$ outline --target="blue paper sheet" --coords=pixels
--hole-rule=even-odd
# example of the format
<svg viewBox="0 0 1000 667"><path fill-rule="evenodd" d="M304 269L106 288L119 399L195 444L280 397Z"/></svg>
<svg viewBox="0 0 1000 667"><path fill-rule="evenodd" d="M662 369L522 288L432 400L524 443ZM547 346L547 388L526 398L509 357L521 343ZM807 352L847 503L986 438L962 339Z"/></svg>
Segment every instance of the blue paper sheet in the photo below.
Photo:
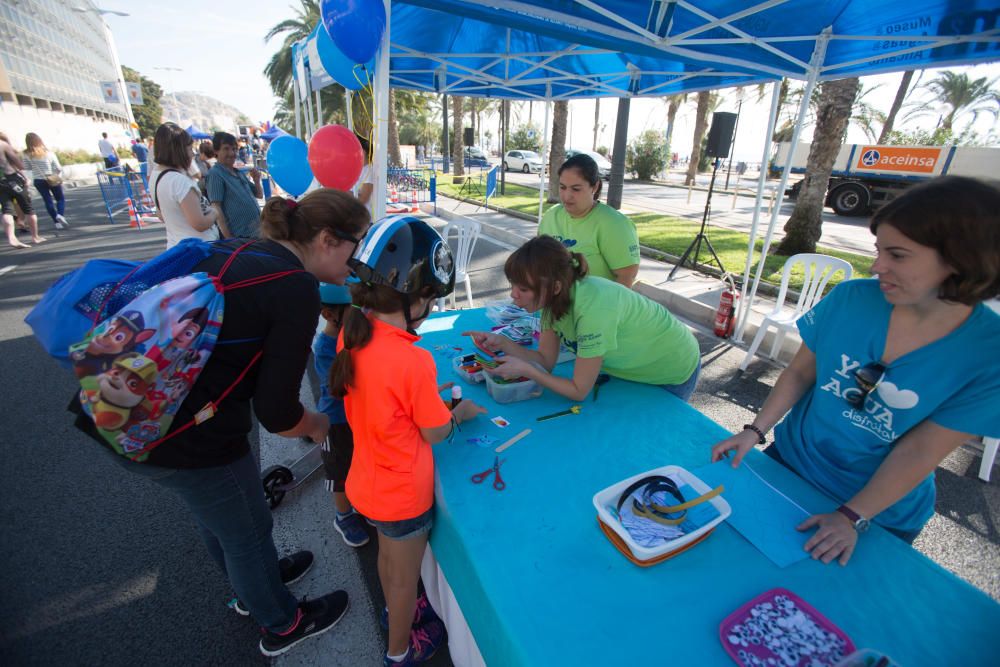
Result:
<svg viewBox="0 0 1000 667"><path fill-rule="evenodd" d="M783 495L770 486L776 483L767 479L767 473L759 461L745 461L739 468L733 469L729 460L720 462L694 470L693 474L712 487L722 484L726 487L723 496L733 509L726 521L773 562L783 568L810 556L803 548L813 530L799 532L794 528L811 515L799 502Z"/></svg>

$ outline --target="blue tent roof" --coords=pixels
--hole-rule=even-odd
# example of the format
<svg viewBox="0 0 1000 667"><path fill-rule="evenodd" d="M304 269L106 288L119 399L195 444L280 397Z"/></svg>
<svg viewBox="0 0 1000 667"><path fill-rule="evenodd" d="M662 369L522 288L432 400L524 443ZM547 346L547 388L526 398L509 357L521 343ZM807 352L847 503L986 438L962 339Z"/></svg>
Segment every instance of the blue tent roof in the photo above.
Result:
<svg viewBox="0 0 1000 667"><path fill-rule="evenodd" d="M570 2L524 0L393 0L391 18L391 86L474 96L551 99L602 96L659 96L680 92L740 85L786 77L806 79L814 66L820 80L918 68L983 62L1000 58L1000 8L996 0L764 0L750 7L744 0L593 0Z"/></svg>
<svg viewBox="0 0 1000 667"><path fill-rule="evenodd" d="M205 132L192 123L186 128L186 132L194 139L210 139L213 134Z"/></svg>
<svg viewBox="0 0 1000 667"><path fill-rule="evenodd" d="M276 125L271 125L271 127L265 132L260 135L260 138L269 141L271 141L280 136L289 134Z"/></svg>

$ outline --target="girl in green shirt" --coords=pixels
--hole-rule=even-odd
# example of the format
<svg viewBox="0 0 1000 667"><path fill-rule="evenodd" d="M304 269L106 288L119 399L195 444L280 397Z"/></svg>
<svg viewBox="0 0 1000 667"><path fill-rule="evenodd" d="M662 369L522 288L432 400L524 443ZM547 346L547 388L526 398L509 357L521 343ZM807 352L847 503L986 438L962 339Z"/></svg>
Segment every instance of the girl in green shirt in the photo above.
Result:
<svg viewBox="0 0 1000 667"><path fill-rule="evenodd" d="M487 350L505 353L493 374L506 378L528 377L544 387L575 401L583 400L592 389L601 371L623 379L661 386L686 401L694 391L700 369L700 353L697 341L690 330L661 305L619 284L603 278L588 276L587 261L581 253L571 253L557 240L549 236L541 236L527 242L506 260L505 273L512 286L511 297L516 305L530 312L542 309L542 329L537 350L527 349L500 335L480 331L464 332ZM576 352L572 378L558 377L550 373L558 357L560 340Z"/></svg>

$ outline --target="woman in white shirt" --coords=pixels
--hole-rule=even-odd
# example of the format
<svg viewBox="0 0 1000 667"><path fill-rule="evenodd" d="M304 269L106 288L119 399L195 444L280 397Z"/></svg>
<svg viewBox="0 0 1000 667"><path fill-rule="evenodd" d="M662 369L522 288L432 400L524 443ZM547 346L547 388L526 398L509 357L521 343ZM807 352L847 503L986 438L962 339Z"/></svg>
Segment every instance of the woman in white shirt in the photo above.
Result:
<svg viewBox="0 0 1000 667"><path fill-rule="evenodd" d="M66 202L62 187L61 166L55 154L47 148L37 133L27 133L25 140L27 148L24 154L25 168L31 171L35 188L43 199L46 209L53 221L56 229L66 229L69 225L64 216Z"/></svg>
<svg viewBox="0 0 1000 667"><path fill-rule="evenodd" d="M161 218L165 224L167 236L167 248L172 247L185 238L196 237L206 241L213 241L219 239L219 231L216 225L216 213L203 199L196 182L188 173L192 162L192 139L186 131L175 123L166 122L157 129L154 146L154 162L150 175L151 189Z"/></svg>

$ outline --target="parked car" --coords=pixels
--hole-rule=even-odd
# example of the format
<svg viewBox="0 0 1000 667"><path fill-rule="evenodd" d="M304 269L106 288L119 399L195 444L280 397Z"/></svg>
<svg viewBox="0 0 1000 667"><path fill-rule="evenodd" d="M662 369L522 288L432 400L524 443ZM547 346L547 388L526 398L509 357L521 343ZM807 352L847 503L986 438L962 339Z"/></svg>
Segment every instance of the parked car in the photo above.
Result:
<svg viewBox="0 0 1000 667"><path fill-rule="evenodd" d="M503 162L503 167L505 171L521 171L524 173L537 173L541 172L543 164L542 159L537 153L527 150L514 150L506 152Z"/></svg>
<svg viewBox="0 0 1000 667"><path fill-rule="evenodd" d="M599 153L592 151L584 151L573 149L568 149L564 152L567 160L577 154L583 153L594 159L597 164L600 176L603 180L609 180L612 167L611 162L604 156Z"/></svg>
<svg viewBox="0 0 1000 667"><path fill-rule="evenodd" d="M480 148L476 146L466 146L464 149L465 157L468 158L478 159L488 161L489 156Z"/></svg>

